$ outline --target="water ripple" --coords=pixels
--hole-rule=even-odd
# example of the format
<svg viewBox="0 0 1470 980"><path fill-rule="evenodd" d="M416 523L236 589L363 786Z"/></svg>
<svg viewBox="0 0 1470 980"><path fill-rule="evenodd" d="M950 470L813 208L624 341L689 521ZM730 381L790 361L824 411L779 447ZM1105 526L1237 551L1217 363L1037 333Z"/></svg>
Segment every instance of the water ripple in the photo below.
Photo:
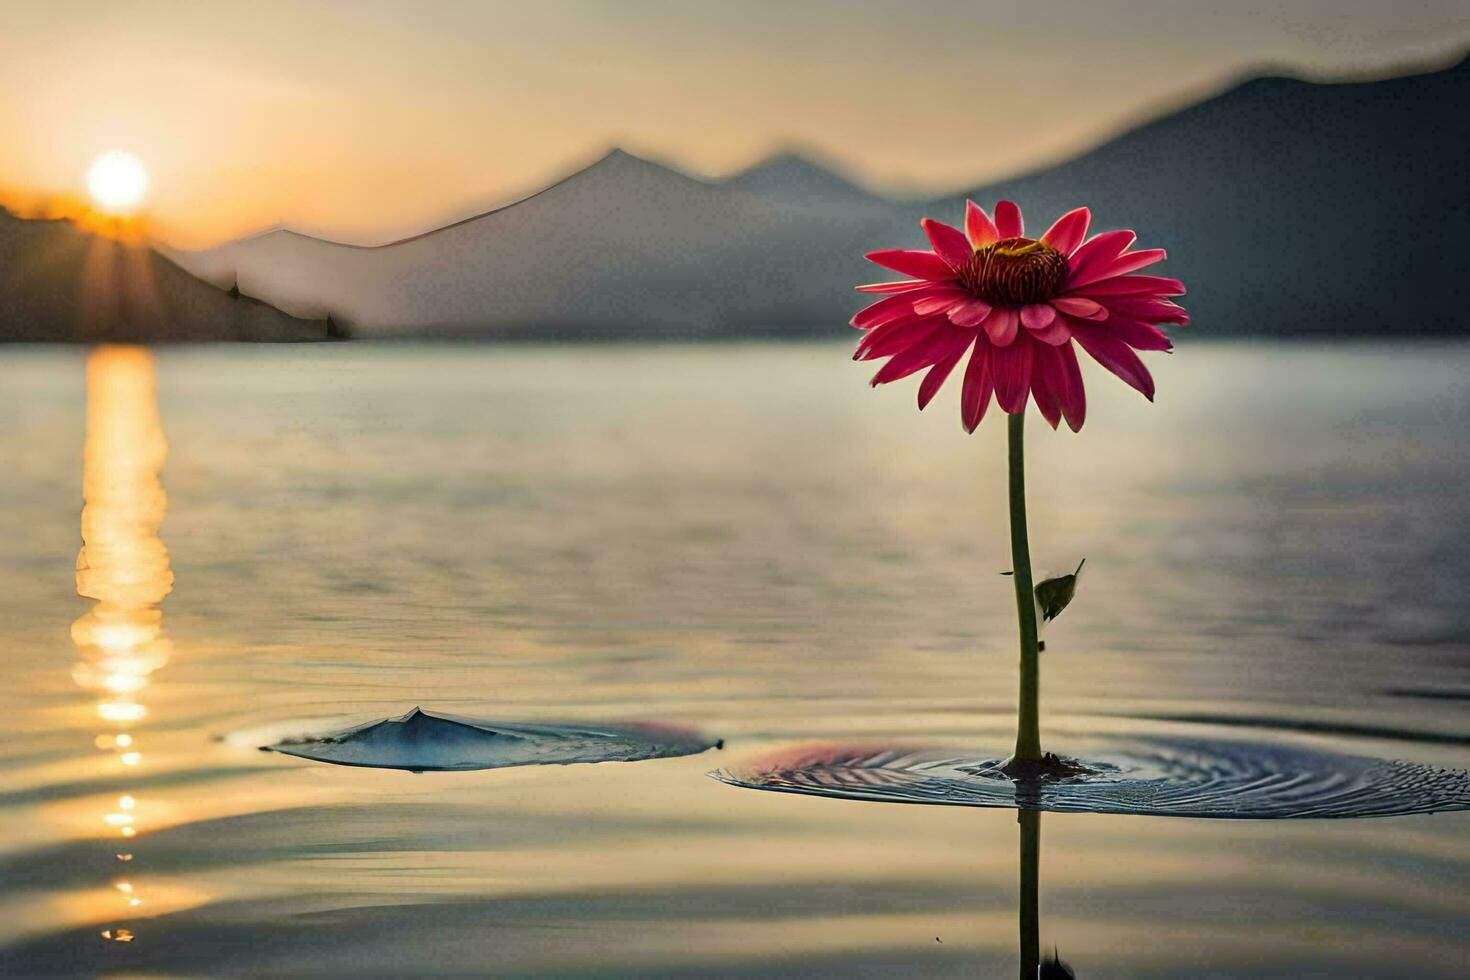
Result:
<svg viewBox="0 0 1470 980"><path fill-rule="evenodd" d="M790 750L744 765L710 773L714 778L739 787L869 801L1139 815L1251 819L1334 818L1406 815L1470 809L1470 772L1289 746L1225 740L1169 738L1129 740L1086 757L1086 773L1059 779L1013 780L1000 771L1001 759L871 746L831 746Z"/></svg>

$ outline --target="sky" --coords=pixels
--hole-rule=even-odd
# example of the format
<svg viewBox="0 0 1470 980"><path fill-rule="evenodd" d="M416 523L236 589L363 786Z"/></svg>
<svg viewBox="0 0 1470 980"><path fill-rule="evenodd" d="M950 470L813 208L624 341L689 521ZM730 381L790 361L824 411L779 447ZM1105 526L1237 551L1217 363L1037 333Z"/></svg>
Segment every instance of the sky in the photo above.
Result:
<svg viewBox="0 0 1470 980"><path fill-rule="evenodd" d="M360 244L391 240L523 195L619 146L705 176L729 173L785 147L802 147L879 190L908 193L947 191L1062 159L1139 119L1200 97L1266 64L1311 78L1375 77L1421 62L1442 64L1470 46L1470 7L1461 0L1241 0L1055 0L1051 2L808 0L726 2L615 0L225 2L6 0L0 6L0 198L21 209L83 194L87 166L100 153L117 147L138 156L151 172L144 216L156 237L195 248L279 224Z"/></svg>

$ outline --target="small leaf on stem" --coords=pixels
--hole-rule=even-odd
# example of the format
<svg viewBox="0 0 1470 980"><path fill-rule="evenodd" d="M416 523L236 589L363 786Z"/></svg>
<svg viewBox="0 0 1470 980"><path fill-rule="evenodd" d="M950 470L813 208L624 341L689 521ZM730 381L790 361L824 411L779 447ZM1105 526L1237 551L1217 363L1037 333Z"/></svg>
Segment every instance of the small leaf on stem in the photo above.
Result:
<svg viewBox="0 0 1470 980"><path fill-rule="evenodd" d="M1084 558L1072 573L1056 577L1046 578L1038 583L1034 590L1041 622L1048 623L1057 618L1075 597L1077 580L1085 560Z"/></svg>

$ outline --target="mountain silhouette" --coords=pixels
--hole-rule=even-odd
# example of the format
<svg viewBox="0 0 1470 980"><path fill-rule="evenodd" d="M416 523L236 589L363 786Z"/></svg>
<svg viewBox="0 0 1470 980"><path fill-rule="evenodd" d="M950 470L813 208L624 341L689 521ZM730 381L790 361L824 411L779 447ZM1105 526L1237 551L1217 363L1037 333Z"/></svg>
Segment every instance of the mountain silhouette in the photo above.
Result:
<svg viewBox="0 0 1470 980"><path fill-rule="evenodd" d="M268 341L327 339L327 323L298 320L238 292L232 296L194 277L146 245L121 241L90 232L69 221L21 219L0 208L0 341L109 342L233 340Z"/></svg>
<svg viewBox="0 0 1470 980"><path fill-rule="evenodd" d="M356 336L428 335L559 336L718 336L731 330L801 331L845 309L863 251L874 235L891 234L899 210L875 197L862 209L835 205L824 195L771 190L770 172L752 176L759 187L703 181L616 149L595 163L527 199L419 236L377 247L349 246L279 230L203 252L176 252L176 261L218 286L232 282L298 316L316 317L330 311L350 324Z"/></svg>
<svg viewBox="0 0 1470 980"><path fill-rule="evenodd" d="M1450 288L1467 267L1462 254L1470 227L1470 185L1463 176L1470 143L1470 59L1444 71L1379 81L1323 84L1281 77L1261 77L1240 84L1213 98L1135 129L1069 162L974 190L976 200L1014 199L1039 220L1085 203L1094 211L1094 227L1132 227L1146 245L1167 247L1171 259L1160 269L1187 282L1193 322L1213 334L1264 335L1462 333L1467 325ZM935 206L938 213L956 215L964 200L958 196Z"/></svg>
<svg viewBox="0 0 1470 980"><path fill-rule="evenodd" d="M797 203L887 208L893 204L877 195L860 187L831 169L798 151L793 150L780 153L721 181L723 185L770 200Z"/></svg>
<svg viewBox="0 0 1470 980"><path fill-rule="evenodd" d="M959 223L965 194L918 202L889 200L863 189L808 158L789 151L721 181L706 181L619 150L523 201L409 239L374 248L343 245L280 230L200 252L176 253L177 262L223 289L232 283L300 317L335 317L359 336L622 337L838 334L861 301L852 285L887 276L860 257L875 247L926 247L916 221L925 215ZM1021 203L1036 233L1078 203L1094 208L1094 228L1131 227L1146 245L1168 247L1167 273L1186 279L1194 324L1210 335L1379 335L1463 332L1464 324L1450 295L1470 221L1470 194L1462 173L1470 136L1470 65L1464 62L1446 70L1385 80L1328 84L1263 76L1133 129L1069 161L969 192L988 207L1003 196Z"/></svg>

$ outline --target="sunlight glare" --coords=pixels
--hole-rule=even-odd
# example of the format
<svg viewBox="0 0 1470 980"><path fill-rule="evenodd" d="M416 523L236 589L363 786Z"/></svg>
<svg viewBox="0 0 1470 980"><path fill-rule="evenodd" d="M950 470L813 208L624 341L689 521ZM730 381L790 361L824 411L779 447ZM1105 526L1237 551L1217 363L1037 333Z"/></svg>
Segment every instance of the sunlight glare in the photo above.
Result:
<svg viewBox="0 0 1470 980"><path fill-rule="evenodd" d="M118 150L112 150L99 155L92 163L87 174L88 190L97 209L110 214L121 215L129 213L140 203L148 187L148 174L143 164L134 155Z"/></svg>

